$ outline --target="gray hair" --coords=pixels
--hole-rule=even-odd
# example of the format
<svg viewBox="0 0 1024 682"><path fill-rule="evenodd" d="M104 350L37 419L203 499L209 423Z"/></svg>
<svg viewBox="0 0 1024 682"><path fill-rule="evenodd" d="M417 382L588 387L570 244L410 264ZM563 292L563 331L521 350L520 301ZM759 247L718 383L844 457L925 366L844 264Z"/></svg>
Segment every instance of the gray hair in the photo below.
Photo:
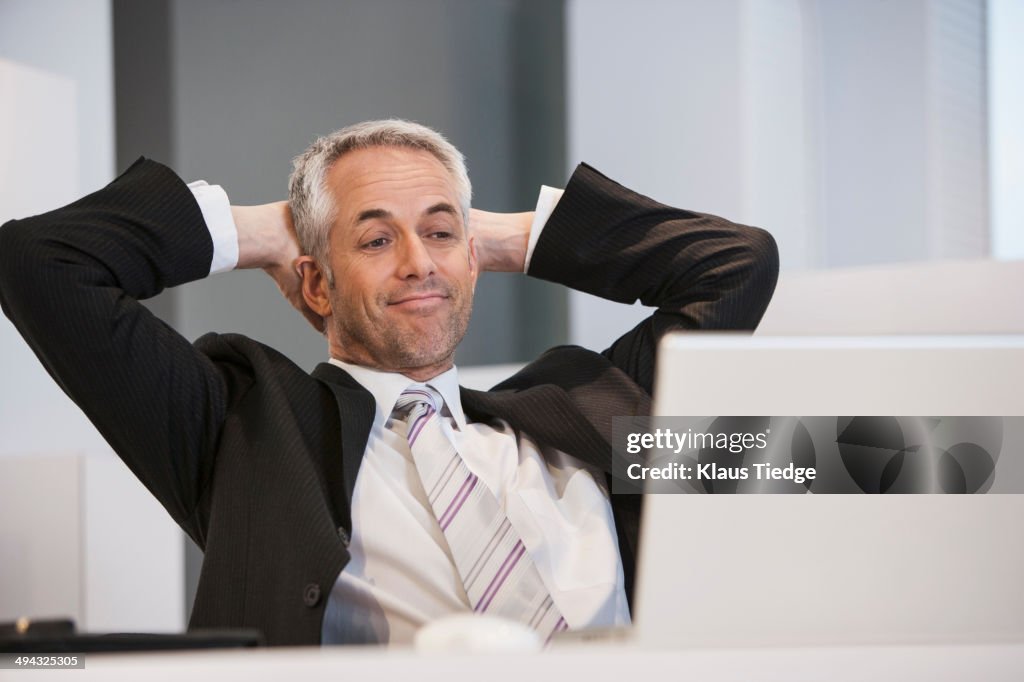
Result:
<svg viewBox="0 0 1024 682"><path fill-rule="evenodd" d="M303 252L313 258L324 270L331 285L334 280L328 264L329 238L330 229L336 218L336 207L326 183L326 177L334 162L350 151L373 147L403 147L422 150L431 153L453 177L464 224L468 228L472 190L463 155L439 133L418 123L397 119L389 119L357 123L319 138L294 160L289 183L289 200L298 239Z"/></svg>

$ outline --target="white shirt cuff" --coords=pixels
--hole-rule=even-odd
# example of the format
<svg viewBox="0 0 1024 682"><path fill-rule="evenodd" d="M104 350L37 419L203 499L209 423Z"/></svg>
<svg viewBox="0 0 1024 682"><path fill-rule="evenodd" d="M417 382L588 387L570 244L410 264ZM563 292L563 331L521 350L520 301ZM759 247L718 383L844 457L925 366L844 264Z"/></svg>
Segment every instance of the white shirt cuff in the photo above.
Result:
<svg viewBox="0 0 1024 682"><path fill-rule="evenodd" d="M534 250L545 225L563 194L564 190L542 185L536 206L534 219L531 225L524 267L524 273L528 271Z"/></svg>
<svg viewBox="0 0 1024 682"><path fill-rule="evenodd" d="M188 184L199 206L213 242L214 251L210 271L210 275L235 269L238 261L238 242L237 229L231 212L229 199L220 185L210 185L202 179Z"/></svg>

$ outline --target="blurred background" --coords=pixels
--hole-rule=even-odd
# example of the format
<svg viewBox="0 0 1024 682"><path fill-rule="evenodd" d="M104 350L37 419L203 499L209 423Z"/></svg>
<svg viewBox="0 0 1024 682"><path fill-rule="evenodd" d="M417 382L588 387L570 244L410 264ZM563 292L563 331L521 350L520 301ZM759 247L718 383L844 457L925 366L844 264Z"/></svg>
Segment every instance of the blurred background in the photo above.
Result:
<svg viewBox="0 0 1024 682"><path fill-rule="evenodd" d="M770 229L779 243L784 280L841 271L870 282L878 271L937 287L982 282L965 307L1015 309L1020 291L982 283L989 273L1018 273L1024 250L1024 47L1024 0L292 0L0 0L0 221L41 212L101 187L141 154L168 164L186 179L222 184L234 204L284 199L291 159L319 135L364 119L401 116L438 128L465 153L474 187L474 206L495 211L532 210L540 184L561 186L583 159L625 184L660 201ZM74 615L88 629L180 630L188 614L199 556L113 458L107 446L48 377L5 318L0 329L0 519L44 500L48 508L34 528L0 526L0 621L25 613ZM456 359L461 366L525 362L550 345L569 342L601 349L646 313L514 275L493 275L480 280L473 323ZM257 271L215 276L162 294L146 304L191 340L208 331L245 333L280 350L308 369L326 358L325 342L280 298L272 281ZM827 287L814 286L796 308L811 311L832 304ZM963 332L952 312L940 323L888 331ZM771 330L793 331L777 320Z"/></svg>

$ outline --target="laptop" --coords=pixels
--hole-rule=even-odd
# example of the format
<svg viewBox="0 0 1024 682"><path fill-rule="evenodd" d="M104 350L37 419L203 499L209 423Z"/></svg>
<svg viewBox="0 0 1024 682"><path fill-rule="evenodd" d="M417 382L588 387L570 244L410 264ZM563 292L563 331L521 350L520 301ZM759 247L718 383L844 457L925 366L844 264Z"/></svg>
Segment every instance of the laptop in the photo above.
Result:
<svg viewBox="0 0 1024 682"><path fill-rule="evenodd" d="M682 334L666 336L660 348L654 407L655 415L812 417L826 420L844 415L928 417L932 424L945 417L1017 416L993 450L998 467L981 488L987 494L814 494L813 485L803 494L650 494L646 497L638 563L633 640L644 647L731 647L796 645L1024 641L1024 509L1021 423L1024 418L1024 337L764 337ZM842 428L819 438L822 451L842 440Z"/></svg>

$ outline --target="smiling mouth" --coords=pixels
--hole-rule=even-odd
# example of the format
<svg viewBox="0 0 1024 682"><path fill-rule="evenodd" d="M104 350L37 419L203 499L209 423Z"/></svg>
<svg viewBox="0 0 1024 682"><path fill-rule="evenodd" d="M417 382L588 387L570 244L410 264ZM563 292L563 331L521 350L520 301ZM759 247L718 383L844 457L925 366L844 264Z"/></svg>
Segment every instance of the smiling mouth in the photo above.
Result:
<svg viewBox="0 0 1024 682"><path fill-rule="evenodd" d="M428 304L435 302L445 300L449 297L439 292L431 292L429 293L417 294L408 296L389 302L390 306L405 305Z"/></svg>

